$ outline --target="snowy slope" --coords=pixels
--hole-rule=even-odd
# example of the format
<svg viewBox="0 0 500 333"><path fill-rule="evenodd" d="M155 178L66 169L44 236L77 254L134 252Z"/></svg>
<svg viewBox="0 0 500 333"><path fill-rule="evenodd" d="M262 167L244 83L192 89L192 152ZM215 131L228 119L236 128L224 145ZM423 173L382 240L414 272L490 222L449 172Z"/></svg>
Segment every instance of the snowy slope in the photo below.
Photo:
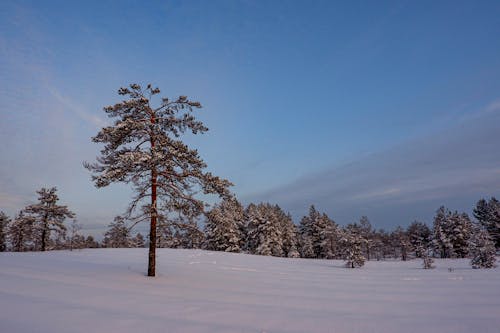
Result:
<svg viewBox="0 0 500 333"><path fill-rule="evenodd" d="M361 332L454 332L500 332L500 269L486 270L471 270L467 260L437 260L435 270L422 270L420 260L405 262L369 262L364 268L352 270L343 268L340 261L289 259L192 250L158 249L158 278L145 278L147 254L145 249L89 249L78 251L57 251L42 253L0 253L0 333L19 332L136 332Z"/></svg>

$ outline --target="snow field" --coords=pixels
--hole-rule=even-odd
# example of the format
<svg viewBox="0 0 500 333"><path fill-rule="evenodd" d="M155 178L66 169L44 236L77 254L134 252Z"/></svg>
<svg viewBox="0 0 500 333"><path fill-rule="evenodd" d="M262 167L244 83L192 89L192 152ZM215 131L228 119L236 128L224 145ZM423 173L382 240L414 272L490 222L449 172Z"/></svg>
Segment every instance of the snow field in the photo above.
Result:
<svg viewBox="0 0 500 333"><path fill-rule="evenodd" d="M369 262L361 269L345 269L342 261L329 260L291 259L197 250L158 249L157 268L158 276L152 279L145 276L147 257L147 249L87 249L78 251L66 251L11 253L0 253L0 332L110 332L268 332L385 332L453 332L498 333L500 329L500 269L472 270L468 260L436 260L436 268L432 270L421 269L421 260Z"/></svg>

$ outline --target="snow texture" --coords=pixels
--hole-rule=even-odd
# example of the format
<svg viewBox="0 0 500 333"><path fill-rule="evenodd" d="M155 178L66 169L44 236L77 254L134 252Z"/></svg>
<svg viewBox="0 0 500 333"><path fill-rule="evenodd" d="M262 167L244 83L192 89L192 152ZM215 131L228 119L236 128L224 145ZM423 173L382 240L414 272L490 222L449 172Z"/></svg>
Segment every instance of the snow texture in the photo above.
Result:
<svg viewBox="0 0 500 333"><path fill-rule="evenodd" d="M158 249L158 277L152 278L145 277L147 249L86 249L78 251L64 251L13 253L0 253L0 332L110 332L269 332L407 332L454 332L498 332L500 325L500 269L473 270L468 259L438 259L434 270L421 269L421 260L401 261L370 261L361 269L345 269L343 261L279 258L197 250Z"/></svg>

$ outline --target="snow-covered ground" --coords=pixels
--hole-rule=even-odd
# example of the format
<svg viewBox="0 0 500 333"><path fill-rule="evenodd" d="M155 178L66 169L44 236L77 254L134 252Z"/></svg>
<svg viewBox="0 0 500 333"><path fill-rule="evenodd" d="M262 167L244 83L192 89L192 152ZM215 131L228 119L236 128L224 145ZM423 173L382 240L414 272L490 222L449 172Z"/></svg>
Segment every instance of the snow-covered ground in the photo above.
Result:
<svg viewBox="0 0 500 333"><path fill-rule="evenodd" d="M500 269L484 270L471 270L467 260L437 260L435 270L422 270L420 260L405 262L369 262L363 269L344 269L341 261L291 259L191 250L158 249L158 278L145 278L147 254L146 249L89 249L78 251L57 251L42 253L0 253L0 333L27 332L107 332L258 332L363 332L434 332L473 333L500 332Z"/></svg>

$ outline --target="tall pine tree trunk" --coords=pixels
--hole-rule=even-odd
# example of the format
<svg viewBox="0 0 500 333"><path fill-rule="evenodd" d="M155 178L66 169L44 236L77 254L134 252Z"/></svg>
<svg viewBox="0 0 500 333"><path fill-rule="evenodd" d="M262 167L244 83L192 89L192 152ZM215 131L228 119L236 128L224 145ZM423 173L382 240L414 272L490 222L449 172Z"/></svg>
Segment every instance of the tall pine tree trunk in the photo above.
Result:
<svg viewBox="0 0 500 333"><path fill-rule="evenodd" d="M152 183L151 202L152 208L150 228L149 251L148 277L149 276L155 277L156 248L156 240L157 218L157 177L156 172L154 169L152 172Z"/></svg>
<svg viewBox="0 0 500 333"><path fill-rule="evenodd" d="M41 246L41 251L46 251L46 240L48 228L47 221L48 217L48 213L45 213L44 215L42 227L43 227L42 233Z"/></svg>
<svg viewBox="0 0 500 333"><path fill-rule="evenodd" d="M151 182L151 214L149 248L148 274L148 276L155 277L156 255L156 240L157 218L157 170L153 167L151 174L152 179ZM155 146L154 138L151 136L150 140L151 146L151 151L153 155L154 146ZM151 123L154 124L156 120L153 114L151 117Z"/></svg>

